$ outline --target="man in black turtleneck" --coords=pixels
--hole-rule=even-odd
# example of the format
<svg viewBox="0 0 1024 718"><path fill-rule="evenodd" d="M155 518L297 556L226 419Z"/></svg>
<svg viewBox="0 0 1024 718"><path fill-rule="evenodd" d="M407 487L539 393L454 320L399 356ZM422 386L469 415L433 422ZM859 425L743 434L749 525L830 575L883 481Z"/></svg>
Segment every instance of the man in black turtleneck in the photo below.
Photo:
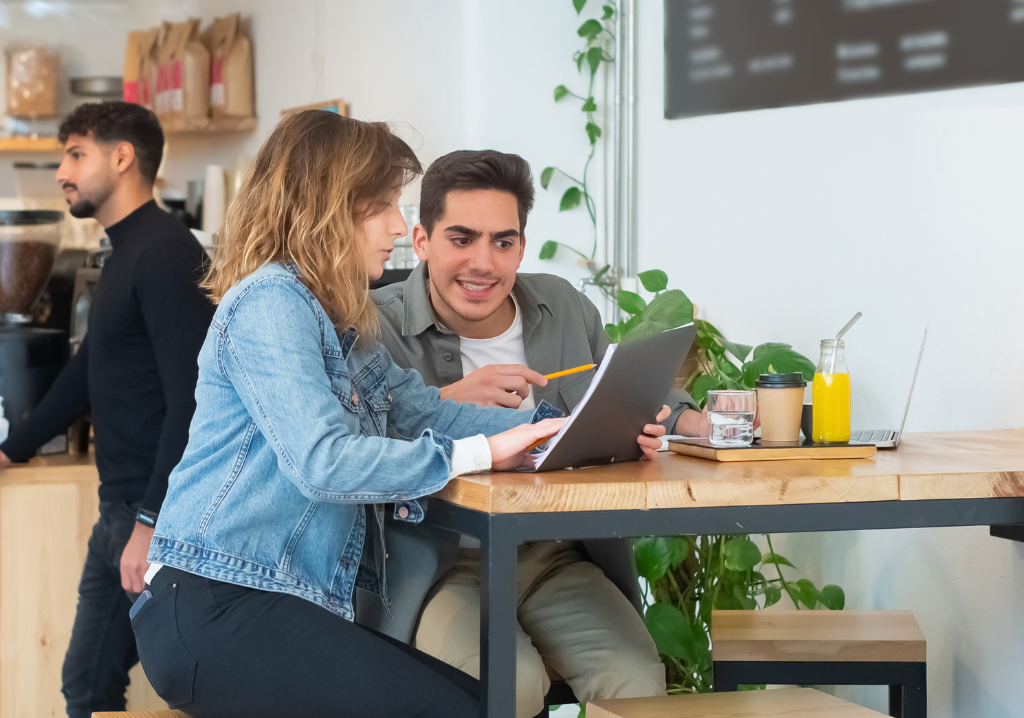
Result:
<svg viewBox="0 0 1024 718"><path fill-rule="evenodd" d="M0 470L13 461L27 461L42 445L90 411L95 433L95 455L100 477L100 518L93 530L79 589L78 609L63 669L63 689L70 718L88 718L93 711L124 711L129 669L139 660L128 613L133 599L143 590L149 544L171 471L183 455L194 410L198 355L215 309L199 286L206 267L206 253L186 227L159 208L153 200L153 185L163 152L163 133L155 114L137 105L121 102L82 105L64 120L58 133L66 154L56 174L74 217L95 217L105 228L113 247L96 289L84 342L29 420L0 446Z"/></svg>

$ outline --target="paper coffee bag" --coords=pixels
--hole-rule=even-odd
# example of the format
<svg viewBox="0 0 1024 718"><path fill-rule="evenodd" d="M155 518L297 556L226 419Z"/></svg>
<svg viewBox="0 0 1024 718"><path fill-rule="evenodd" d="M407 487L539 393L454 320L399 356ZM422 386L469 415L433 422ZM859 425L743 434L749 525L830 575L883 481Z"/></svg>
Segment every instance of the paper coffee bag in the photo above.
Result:
<svg viewBox="0 0 1024 718"><path fill-rule="evenodd" d="M160 57L157 103L157 113L161 120L171 125L206 119L209 115L209 81L210 53L197 36L199 19L190 20L172 25Z"/></svg>
<svg viewBox="0 0 1024 718"><path fill-rule="evenodd" d="M124 101L145 105L144 95L148 89L144 72L146 64L146 57L151 51L159 28L153 28L146 30L129 32L123 72L124 96Z"/></svg>
<svg viewBox="0 0 1024 718"><path fill-rule="evenodd" d="M254 116L252 44L244 29L239 13L215 19L205 33L206 42L211 51L210 104L213 117L226 117L241 118Z"/></svg>
<svg viewBox="0 0 1024 718"><path fill-rule="evenodd" d="M146 32L152 33L152 40L149 44L148 49L142 56L142 64L139 85L139 103L152 111L156 112L156 100L158 85L159 54L169 32L170 24L166 22Z"/></svg>

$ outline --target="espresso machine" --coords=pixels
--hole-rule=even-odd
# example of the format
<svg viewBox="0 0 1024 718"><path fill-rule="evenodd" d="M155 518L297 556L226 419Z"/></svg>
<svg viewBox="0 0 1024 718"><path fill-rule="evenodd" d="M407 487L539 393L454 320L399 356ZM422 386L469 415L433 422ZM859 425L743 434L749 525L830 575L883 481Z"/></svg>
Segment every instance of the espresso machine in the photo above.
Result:
<svg viewBox="0 0 1024 718"><path fill-rule="evenodd" d="M67 331L34 326L32 312L50 280L57 257L64 217L64 212L52 210L0 210L0 395L3 399L3 408L12 433L20 427L43 398L68 360L69 348Z"/></svg>

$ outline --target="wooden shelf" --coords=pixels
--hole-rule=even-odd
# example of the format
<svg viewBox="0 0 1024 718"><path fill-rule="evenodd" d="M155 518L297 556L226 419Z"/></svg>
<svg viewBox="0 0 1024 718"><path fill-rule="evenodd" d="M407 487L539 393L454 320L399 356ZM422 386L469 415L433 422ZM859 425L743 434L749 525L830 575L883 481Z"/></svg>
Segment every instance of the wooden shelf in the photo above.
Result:
<svg viewBox="0 0 1024 718"><path fill-rule="evenodd" d="M209 118L197 120L181 121L162 121L162 126L166 135L194 135L251 132L257 128L257 118L253 117L247 118Z"/></svg>
<svg viewBox="0 0 1024 718"><path fill-rule="evenodd" d="M14 137L0 137L0 152L29 151L36 151L57 152L61 151L63 146L56 137L40 137L36 138L20 136Z"/></svg>

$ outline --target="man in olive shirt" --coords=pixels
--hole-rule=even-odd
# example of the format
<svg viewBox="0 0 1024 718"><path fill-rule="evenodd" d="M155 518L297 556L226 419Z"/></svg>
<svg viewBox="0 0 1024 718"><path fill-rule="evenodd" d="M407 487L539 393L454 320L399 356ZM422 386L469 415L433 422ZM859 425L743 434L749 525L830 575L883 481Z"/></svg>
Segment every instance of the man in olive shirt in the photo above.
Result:
<svg viewBox="0 0 1024 718"><path fill-rule="evenodd" d="M439 386L442 397L464 402L529 409L544 399L568 414L583 397L593 376L592 371L547 381L542 374L601 361L609 344L597 308L565 280L549 274L517 274L525 249L524 225L534 197L530 167L521 157L490 151L462 151L438 159L426 172L422 181L421 224L414 228L414 248L422 261L406 282L374 291L384 343L398 365L419 370L427 384ZM565 678L581 701L603 698L664 695L664 669L639 613L637 578L628 541L603 540L582 542L533 542L520 546L518 580L517 715L527 717L540 713L549 684L544 662ZM386 618L361 601L361 620L419 648L475 676L479 676L479 545L474 539L395 522L387 527L389 550L388 579L393 600L392 617ZM670 433L707 433L706 420L683 391L669 396L670 417L664 422Z"/></svg>

